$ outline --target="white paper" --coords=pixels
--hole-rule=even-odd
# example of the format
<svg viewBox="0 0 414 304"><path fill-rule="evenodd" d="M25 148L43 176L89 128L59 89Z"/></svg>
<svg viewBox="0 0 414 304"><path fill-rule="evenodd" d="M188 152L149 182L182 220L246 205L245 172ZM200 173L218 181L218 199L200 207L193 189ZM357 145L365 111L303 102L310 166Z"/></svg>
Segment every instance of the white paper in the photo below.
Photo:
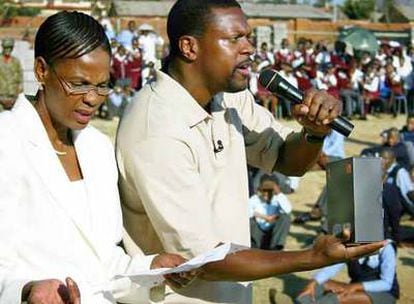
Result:
<svg viewBox="0 0 414 304"><path fill-rule="evenodd" d="M134 283L140 286L145 287L152 287L161 284L164 280L164 275L173 273L186 272L191 270L196 269L208 263L222 260L229 254L239 251L248 249L248 247L234 244L230 243L225 243L209 251L199 255L188 261L174 268L163 268L141 271L135 273L131 273L119 275L115 278L128 278Z"/></svg>

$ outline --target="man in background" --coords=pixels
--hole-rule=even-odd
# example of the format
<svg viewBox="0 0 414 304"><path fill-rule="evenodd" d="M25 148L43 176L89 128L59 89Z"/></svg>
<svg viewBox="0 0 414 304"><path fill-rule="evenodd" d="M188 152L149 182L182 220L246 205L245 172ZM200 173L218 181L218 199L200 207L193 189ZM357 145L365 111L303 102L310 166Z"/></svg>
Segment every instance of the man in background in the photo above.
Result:
<svg viewBox="0 0 414 304"><path fill-rule="evenodd" d="M256 194L249 199L250 219L251 247L272 250L283 250L290 227L290 214L292 207L286 195L282 193L280 188L276 181L271 176L263 175L261 179L260 186Z"/></svg>
<svg viewBox="0 0 414 304"><path fill-rule="evenodd" d="M0 60L0 103L5 110L10 110L13 106L16 100L18 95L23 91L23 73L21 65L18 59L11 55L14 47L14 40L11 38L6 38L2 40L2 52Z"/></svg>
<svg viewBox="0 0 414 304"><path fill-rule="evenodd" d="M400 221L404 208L409 214L414 215L414 204L412 203L414 200L414 186L410 178L409 172L404 167L397 163L395 155L395 151L390 148L385 148L381 153L383 174L384 178L383 196L384 220L385 235L395 241L397 246L401 240L401 232Z"/></svg>

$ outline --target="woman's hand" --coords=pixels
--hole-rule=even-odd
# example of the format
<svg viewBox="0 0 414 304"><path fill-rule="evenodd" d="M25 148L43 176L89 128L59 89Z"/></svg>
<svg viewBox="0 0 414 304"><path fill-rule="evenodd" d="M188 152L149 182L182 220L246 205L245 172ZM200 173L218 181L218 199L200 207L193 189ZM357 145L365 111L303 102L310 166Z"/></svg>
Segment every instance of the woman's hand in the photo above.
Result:
<svg viewBox="0 0 414 304"><path fill-rule="evenodd" d="M37 281L30 282L25 285L22 292L22 301L25 301L29 304L80 304L81 302L80 292L78 287L75 281L70 278L66 278L66 284L61 281L56 279L52 279Z"/></svg>

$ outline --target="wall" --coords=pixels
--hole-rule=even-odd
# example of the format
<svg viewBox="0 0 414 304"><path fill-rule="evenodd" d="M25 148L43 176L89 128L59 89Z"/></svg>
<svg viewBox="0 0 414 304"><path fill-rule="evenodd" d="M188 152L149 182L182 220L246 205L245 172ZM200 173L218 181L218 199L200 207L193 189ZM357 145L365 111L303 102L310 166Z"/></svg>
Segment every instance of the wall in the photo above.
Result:
<svg viewBox="0 0 414 304"><path fill-rule="evenodd" d="M381 32L395 32L402 31L407 32L414 28L414 24L406 23L394 23L390 24L380 23L374 23L366 21L357 21L353 20L341 21L335 22L303 19L291 20L275 20L260 18L250 18L249 23L252 28L259 26L272 26L276 23L285 23L288 30L288 37L291 42L295 42L298 38L303 37L311 39L315 41L322 40L327 40L331 42L335 41L341 28L345 26L350 26L354 25L371 30ZM150 24L166 39L166 22L165 18L151 18L134 18L138 25L144 23ZM132 19L123 18L120 23L122 27L126 27L127 22Z"/></svg>

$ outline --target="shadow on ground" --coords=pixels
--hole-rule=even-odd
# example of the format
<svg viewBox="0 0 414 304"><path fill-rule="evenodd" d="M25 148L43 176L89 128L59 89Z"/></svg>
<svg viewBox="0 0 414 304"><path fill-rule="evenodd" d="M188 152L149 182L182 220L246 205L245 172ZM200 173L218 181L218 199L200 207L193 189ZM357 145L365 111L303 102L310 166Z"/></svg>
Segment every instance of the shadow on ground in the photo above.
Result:
<svg viewBox="0 0 414 304"><path fill-rule="evenodd" d="M306 233L290 232L289 235L291 237L297 240L295 241L303 247L307 247L313 244L313 242L315 238L315 233ZM288 246L287 247L288 249Z"/></svg>
<svg viewBox="0 0 414 304"><path fill-rule="evenodd" d="M400 260L403 265L410 266L414 266L414 258L408 257L401 257Z"/></svg>
<svg viewBox="0 0 414 304"><path fill-rule="evenodd" d="M410 226L402 225L401 228L401 239L404 241L409 241L414 243L414 227Z"/></svg>
<svg viewBox="0 0 414 304"><path fill-rule="evenodd" d="M286 274L288 275L277 276L283 283L283 291L277 291L276 289L272 288L269 289L269 304L278 304L290 302L293 303L294 300L306 285L309 281L293 274Z"/></svg>

